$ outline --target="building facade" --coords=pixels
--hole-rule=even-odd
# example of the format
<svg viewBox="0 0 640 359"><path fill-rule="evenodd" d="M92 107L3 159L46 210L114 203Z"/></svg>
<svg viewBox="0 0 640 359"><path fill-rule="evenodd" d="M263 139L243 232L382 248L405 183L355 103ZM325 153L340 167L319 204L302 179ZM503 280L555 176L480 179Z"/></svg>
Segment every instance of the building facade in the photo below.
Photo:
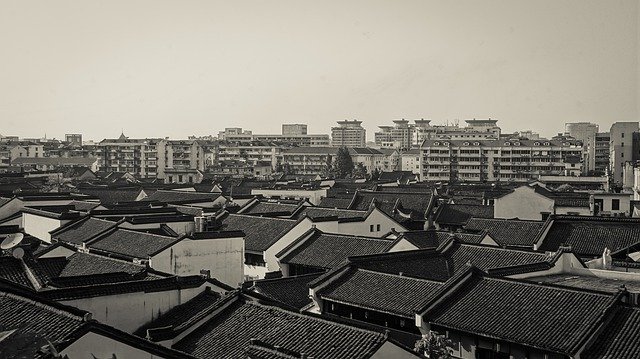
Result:
<svg viewBox="0 0 640 359"><path fill-rule="evenodd" d="M571 158L581 158L582 150L581 143L576 141L526 140L496 140L492 141L480 140L426 140L421 147L421 178L425 181L453 181L457 180L474 182L491 181L506 181L525 182L543 175L553 175L566 174L567 164Z"/></svg>
<svg viewBox="0 0 640 359"><path fill-rule="evenodd" d="M610 145L609 149L610 153L609 164L610 162L609 168L612 178L612 182L616 185L621 186L623 181L623 171L625 162L633 161L639 157L633 150L633 133L640 130L638 122L615 122L610 129Z"/></svg>
<svg viewBox="0 0 640 359"><path fill-rule="evenodd" d="M340 147L344 146L349 147L366 147L366 130L361 125L363 121L353 120L345 120L343 121L337 121L339 126L331 128L331 142L333 147Z"/></svg>

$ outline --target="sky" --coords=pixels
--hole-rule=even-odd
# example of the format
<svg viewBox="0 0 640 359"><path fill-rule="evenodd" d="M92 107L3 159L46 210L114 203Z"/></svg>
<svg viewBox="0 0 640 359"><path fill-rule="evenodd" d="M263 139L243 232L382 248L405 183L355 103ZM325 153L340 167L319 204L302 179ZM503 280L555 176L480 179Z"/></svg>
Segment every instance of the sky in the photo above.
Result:
<svg viewBox="0 0 640 359"><path fill-rule="evenodd" d="M293 0L220 1L216 0L74 0L0 0L0 134L27 137L64 137L64 133L82 133L85 139L98 140L120 136L185 138L191 135L215 135L226 127L241 127L257 133L280 133L282 123L307 123L310 133L328 133L337 120L361 119L371 140L379 125L389 125L394 118L430 118L435 125L470 118L494 118L505 132L530 129L549 137L563 130L565 122L595 122L606 132L614 121L640 121L640 6L638 0Z"/></svg>

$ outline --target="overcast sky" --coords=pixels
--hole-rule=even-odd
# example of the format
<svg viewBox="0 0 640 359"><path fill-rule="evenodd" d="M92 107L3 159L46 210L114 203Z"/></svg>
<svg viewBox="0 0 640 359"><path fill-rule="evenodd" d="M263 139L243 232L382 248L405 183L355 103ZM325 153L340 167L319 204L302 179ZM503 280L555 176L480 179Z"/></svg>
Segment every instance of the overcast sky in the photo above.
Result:
<svg viewBox="0 0 640 359"><path fill-rule="evenodd" d="M86 140L118 136L122 128L129 137L175 137L214 134L225 127L242 127L258 133L279 133L281 123L307 123L311 133L327 133L338 119L361 119L372 139L374 130L396 118L430 118L436 123L468 118L495 118L505 131L531 129L548 136L563 130L564 122L589 121L598 123L605 132L614 121L639 121L640 47L639 0L375 0L165 1L157 0L61 1L0 0L0 133L6 135L63 137L65 133L83 133Z"/></svg>

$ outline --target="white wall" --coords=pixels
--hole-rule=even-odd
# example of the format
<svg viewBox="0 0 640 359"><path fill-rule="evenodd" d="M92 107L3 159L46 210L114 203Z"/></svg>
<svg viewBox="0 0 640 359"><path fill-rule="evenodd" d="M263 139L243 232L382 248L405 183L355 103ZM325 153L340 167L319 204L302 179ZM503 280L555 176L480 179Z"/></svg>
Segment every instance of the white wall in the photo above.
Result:
<svg viewBox="0 0 640 359"><path fill-rule="evenodd" d="M154 355L126 344L93 332L89 332L84 335L75 341L61 352L62 355L66 355L70 358L112 358L114 354L118 358L145 358L154 359L163 357Z"/></svg>
<svg viewBox="0 0 640 359"><path fill-rule="evenodd" d="M528 220L542 220L541 212L548 212L552 214L554 210L554 201L539 194L535 193L534 189L528 186L523 186L516 188L513 192L502 197L494 199L494 218L504 218L509 219L516 218Z"/></svg>
<svg viewBox="0 0 640 359"><path fill-rule="evenodd" d="M65 224L70 222L70 220L62 220L50 218L29 213L22 213L22 226L24 229L25 233L29 234L47 243L51 243L51 237L49 232L60 227Z"/></svg>
<svg viewBox="0 0 640 359"><path fill-rule="evenodd" d="M280 239L264 252L264 259L266 263L267 267L267 271L276 271L281 270L276 257L276 254L289 245L301 236L306 232L312 227L312 221L306 218L301 221L289 231L280 238Z"/></svg>
<svg viewBox="0 0 640 359"><path fill-rule="evenodd" d="M200 287L177 290L164 291L144 293L145 292L139 292L60 301L63 304L69 305L92 313L93 318L103 323L114 327L126 332L131 333L143 325L158 318L162 314L174 307L184 303L191 299L203 291L205 286L212 286L206 283ZM213 290L221 291L219 289L213 288Z"/></svg>
<svg viewBox="0 0 640 359"><path fill-rule="evenodd" d="M235 288L244 281L244 240L241 236L234 238L203 239L193 240L186 238L151 258L151 268L176 275L199 275L201 269L209 269L212 277Z"/></svg>

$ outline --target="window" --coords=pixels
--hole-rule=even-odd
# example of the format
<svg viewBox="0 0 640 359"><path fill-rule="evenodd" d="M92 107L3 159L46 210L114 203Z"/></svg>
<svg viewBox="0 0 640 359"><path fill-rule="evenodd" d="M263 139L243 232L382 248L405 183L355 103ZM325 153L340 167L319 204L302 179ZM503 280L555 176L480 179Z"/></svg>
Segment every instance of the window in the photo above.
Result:
<svg viewBox="0 0 640 359"><path fill-rule="evenodd" d="M178 175L178 181L179 183L183 182L183 176L182 175Z"/></svg>
<svg viewBox="0 0 640 359"><path fill-rule="evenodd" d="M374 224L370 225L370 232L374 232L374 225L372 225Z"/></svg>
<svg viewBox="0 0 640 359"><path fill-rule="evenodd" d="M379 232L381 229L381 225L379 224L376 225L376 230Z"/></svg>
<svg viewBox="0 0 640 359"><path fill-rule="evenodd" d="M624 133L621 133L621 138L624 138Z"/></svg>
<svg viewBox="0 0 640 359"><path fill-rule="evenodd" d="M173 182L173 177L172 176L168 176L168 182L171 183Z"/></svg>
<svg viewBox="0 0 640 359"><path fill-rule="evenodd" d="M619 210L620 208L620 200L618 199L612 199L612 204L611 202L612 210Z"/></svg>

